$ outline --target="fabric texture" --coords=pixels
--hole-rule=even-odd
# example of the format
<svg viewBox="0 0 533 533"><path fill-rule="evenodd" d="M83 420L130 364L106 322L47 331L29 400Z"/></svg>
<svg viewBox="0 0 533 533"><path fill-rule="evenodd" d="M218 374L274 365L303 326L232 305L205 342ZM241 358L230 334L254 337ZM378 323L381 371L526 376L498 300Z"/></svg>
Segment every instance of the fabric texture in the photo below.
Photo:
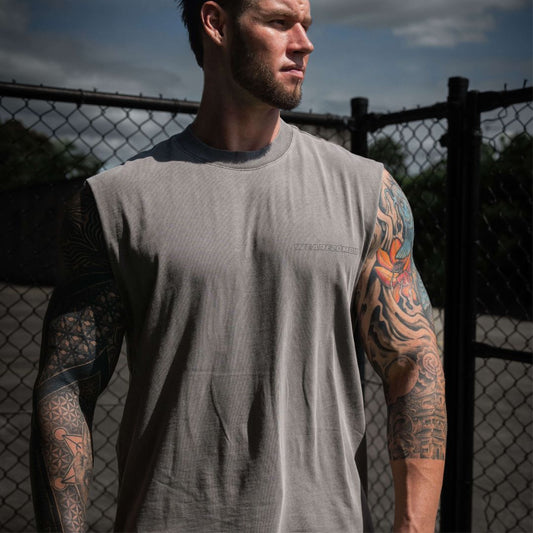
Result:
<svg viewBox="0 0 533 533"><path fill-rule="evenodd" d="M189 128L121 166L91 178L89 184L95 196L111 261L128 317L127 342L130 384L118 441L120 482L116 531L257 532L328 532L363 531L362 493L354 458L365 429L363 401L356 357L351 310L355 286L374 231L383 166L283 123L273 144L257 152L231 152L212 149L195 138Z"/></svg>

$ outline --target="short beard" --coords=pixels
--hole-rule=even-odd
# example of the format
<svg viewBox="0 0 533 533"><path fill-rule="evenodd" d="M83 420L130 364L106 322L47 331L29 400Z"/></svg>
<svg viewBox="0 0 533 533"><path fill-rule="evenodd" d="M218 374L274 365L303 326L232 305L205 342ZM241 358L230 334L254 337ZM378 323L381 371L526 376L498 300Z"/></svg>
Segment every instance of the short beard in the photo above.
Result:
<svg viewBox="0 0 533 533"><path fill-rule="evenodd" d="M292 91L288 91L281 83L276 80L274 75L268 67L259 61L244 38L237 22L231 49L231 63L232 75L238 84L254 96L263 102L276 108L284 110L291 110L298 106L302 97L302 81L298 82Z"/></svg>

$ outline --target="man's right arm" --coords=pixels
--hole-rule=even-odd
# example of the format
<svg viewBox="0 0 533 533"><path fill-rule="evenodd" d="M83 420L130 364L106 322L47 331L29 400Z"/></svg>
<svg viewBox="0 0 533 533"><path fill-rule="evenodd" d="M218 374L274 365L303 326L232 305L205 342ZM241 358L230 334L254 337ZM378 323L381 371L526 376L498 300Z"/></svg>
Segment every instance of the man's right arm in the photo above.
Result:
<svg viewBox="0 0 533 533"><path fill-rule="evenodd" d="M33 499L38 530L43 531L85 531L89 485L92 474L92 450L91 427L97 398L107 385L117 363L124 332L124 310L106 252L102 230L95 202L89 187L85 186L79 195L70 203L65 217L61 247L63 267L61 279L52 296L45 319L38 376L34 387L32 428L30 458Z"/></svg>

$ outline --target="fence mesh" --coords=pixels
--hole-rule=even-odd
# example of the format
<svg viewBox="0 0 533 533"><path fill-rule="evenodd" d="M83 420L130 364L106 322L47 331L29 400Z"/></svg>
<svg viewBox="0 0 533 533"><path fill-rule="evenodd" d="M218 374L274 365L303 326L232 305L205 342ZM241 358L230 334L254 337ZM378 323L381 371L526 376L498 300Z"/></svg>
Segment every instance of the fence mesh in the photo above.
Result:
<svg viewBox="0 0 533 533"><path fill-rule="evenodd" d="M473 520L484 531L533 531L533 495L531 484L533 477L533 372L531 360L533 349L532 294L532 208L533 161L532 157L533 105L529 102L499 109L482 115L482 142L479 232L477 251L477 306L478 310L476 340L491 349L502 349L516 352L516 357L529 354L529 362L491 358L478 358L476 362L473 486L474 497Z"/></svg>
<svg viewBox="0 0 533 533"><path fill-rule="evenodd" d="M7 259L0 267L0 397L1 404L0 451L2 459L0 466L1 502L0 507L0 531L30 531L35 529L31 499L28 452L30 430L32 389L37 370L42 323L54 282L55 270L57 223L63 201L79 187L84 179L100 170L116 166L135 154L184 129L193 120L193 115L92 105L83 105L2 96L0 103L0 238ZM94 459L94 479L91 487L89 513L90 529L94 531L111 531L113 526L117 480L115 444L128 384L126 359L123 353L116 371L108 387L99 400L93 423ZM320 126L304 126L305 130L349 148L350 132L346 129L332 129Z"/></svg>

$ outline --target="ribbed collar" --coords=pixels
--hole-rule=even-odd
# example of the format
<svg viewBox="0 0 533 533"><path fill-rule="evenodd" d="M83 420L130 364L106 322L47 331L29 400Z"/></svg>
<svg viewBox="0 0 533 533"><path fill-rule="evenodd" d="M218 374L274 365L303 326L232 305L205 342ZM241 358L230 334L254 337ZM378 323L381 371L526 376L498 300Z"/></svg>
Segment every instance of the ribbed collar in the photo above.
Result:
<svg viewBox="0 0 533 533"><path fill-rule="evenodd" d="M264 166L280 158L287 150L291 144L293 133L292 127L282 120L278 134L272 143L261 149L256 151L232 151L216 149L207 145L194 136L191 124L182 133L177 136L181 146L188 154L201 161L207 163L230 168L251 169Z"/></svg>

